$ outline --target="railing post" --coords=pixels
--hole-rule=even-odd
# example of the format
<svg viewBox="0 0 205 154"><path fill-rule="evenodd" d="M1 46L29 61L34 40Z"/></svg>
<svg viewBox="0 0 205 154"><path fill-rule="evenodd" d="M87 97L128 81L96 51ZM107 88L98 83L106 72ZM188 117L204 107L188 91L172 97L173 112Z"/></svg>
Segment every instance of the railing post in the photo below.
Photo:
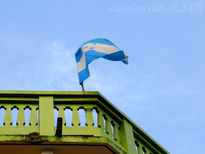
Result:
<svg viewBox="0 0 205 154"><path fill-rule="evenodd" d="M121 142L123 146L127 152L129 154L137 154L136 149L136 148L133 132L132 125L130 124L124 119L121 127Z"/></svg>
<svg viewBox="0 0 205 154"><path fill-rule="evenodd" d="M78 106L73 106L72 111L73 109L72 120L72 126L75 127L79 127L80 123L80 121L78 111Z"/></svg>
<svg viewBox="0 0 205 154"><path fill-rule="evenodd" d="M12 123L12 115L11 110L12 106L11 105L7 105L6 108L6 110L4 119L4 123L6 127L10 127L10 126Z"/></svg>
<svg viewBox="0 0 205 154"><path fill-rule="evenodd" d="M53 97L51 96L40 96L39 99L39 123L40 131L40 135L45 136L54 136L55 132L54 131L54 108Z"/></svg>
<svg viewBox="0 0 205 154"><path fill-rule="evenodd" d="M138 154L143 154L142 147L141 143L138 143Z"/></svg>
<svg viewBox="0 0 205 154"><path fill-rule="evenodd" d="M86 108L86 125L89 127L93 127L94 123L92 112L92 108L88 107L90 108Z"/></svg>

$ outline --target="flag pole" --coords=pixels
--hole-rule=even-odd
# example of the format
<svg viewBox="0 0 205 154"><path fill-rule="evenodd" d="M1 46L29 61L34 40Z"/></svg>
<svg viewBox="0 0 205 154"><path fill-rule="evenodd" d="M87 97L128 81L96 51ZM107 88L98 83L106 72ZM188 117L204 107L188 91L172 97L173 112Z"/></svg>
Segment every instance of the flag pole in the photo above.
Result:
<svg viewBox="0 0 205 154"><path fill-rule="evenodd" d="M82 91L85 92L84 89L84 87L83 82L81 83L80 84L82 88Z"/></svg>

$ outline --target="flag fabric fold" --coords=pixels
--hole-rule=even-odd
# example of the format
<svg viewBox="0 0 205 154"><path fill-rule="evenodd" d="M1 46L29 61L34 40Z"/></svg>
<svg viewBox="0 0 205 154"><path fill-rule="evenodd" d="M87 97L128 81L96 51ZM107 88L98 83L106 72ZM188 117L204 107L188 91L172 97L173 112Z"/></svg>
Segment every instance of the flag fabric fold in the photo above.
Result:
<svg viewBox="0 0 205 154"><path fill-rule="evenodd" d="M88 67L89 63L90 63L94 60L102 57L102 58L113 61L121 61L126 64L128 64L128 56L125 55L123 51L124 50L121 50L110 41L106 39L102 38L98 38L96 39L95 39L88 41L81 45L77 52L75 54L75 59L76 59L78 75L79 79L79 83L82 84L84 80L86 80L90 75Z"/></svg>

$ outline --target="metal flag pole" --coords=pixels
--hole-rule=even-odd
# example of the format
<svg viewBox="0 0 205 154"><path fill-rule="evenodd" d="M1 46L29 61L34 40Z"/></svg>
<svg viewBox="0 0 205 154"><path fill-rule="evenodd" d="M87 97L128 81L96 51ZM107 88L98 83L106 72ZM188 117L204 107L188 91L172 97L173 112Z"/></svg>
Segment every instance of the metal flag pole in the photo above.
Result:
<svg viewBox="0 0 205 154"><path fill-rule="evenodd" d="M82 91L85 92L84 89L84 87L83 82L81 83L80 84L82 88Z"/></svg>

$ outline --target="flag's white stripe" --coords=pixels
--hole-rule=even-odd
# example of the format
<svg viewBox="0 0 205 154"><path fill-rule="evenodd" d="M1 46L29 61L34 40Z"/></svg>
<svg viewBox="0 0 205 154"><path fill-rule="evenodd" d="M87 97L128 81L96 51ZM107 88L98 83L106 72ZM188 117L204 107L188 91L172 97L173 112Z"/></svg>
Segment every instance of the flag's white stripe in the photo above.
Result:
<svg viewBox="0 0 205 154"><path fill-rule="evenodd" d="M85 57L85 53L83 51L82 56L80 60L77 64L77 71L80 72L86 68L86 63L85 59L86 61Z"/></svg>
<svg viewBox="0 0 205 154"><path fill-rule="evenodd" d="M80 72L86 68L86 64L85 53L90 50L95 50L95 51L107 54L111 54L119 51L119 49L114 46L109 45L105 44L93 43L88 43L84 45L81 48L82 52L82 56L80 60L77 64L77 71Z"/></svg>
<svg viewBox="0 0 205 154"><path fill-rule="evenodd" d="M81 47L82 52L86 53L86 52L90 50L94 50L98 52L109 54L115 53L116 52L120 50L116 47L111 45L96 43L88 43L84 45Z"/></svg>

